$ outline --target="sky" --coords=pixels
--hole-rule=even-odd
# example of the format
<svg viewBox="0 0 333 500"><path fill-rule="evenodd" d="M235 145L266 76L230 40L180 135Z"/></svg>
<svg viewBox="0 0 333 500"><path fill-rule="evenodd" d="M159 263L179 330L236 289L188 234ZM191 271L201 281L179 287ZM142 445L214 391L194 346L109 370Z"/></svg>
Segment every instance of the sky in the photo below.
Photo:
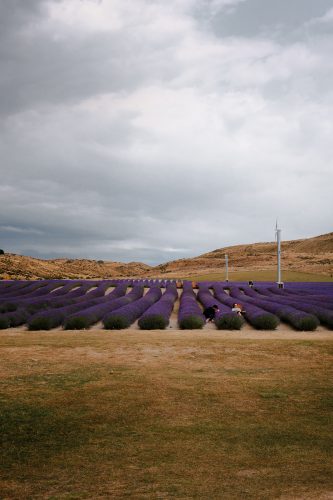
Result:
<svg viewBox="0 0 333 500"><path fill-rule="evenodd" d="M74 257L126 262L139 261L154 265L175 259L191 257L225 246L274 240L276 218L282 230L282 239L300 239L331 232L333 205L333 0L114 0L0 0L0 246L4 251L43 258Z"/></svg>

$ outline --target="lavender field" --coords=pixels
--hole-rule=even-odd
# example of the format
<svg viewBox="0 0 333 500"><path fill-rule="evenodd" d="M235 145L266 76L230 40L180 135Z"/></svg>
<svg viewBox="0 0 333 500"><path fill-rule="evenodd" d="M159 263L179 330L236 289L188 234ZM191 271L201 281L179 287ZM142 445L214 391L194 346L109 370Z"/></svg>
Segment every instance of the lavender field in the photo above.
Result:
<svg viewBox="0 0 333 500"><path fill-rule="evenodd" d="M288 325L294 330L305 331L314 331L320 325L326 329L333 330L333 283L287 283L282 290L274 282L258 282L251 286L243 282L202 282L194 285L191 281L118 279L97 281L75 280L0 281L0 329L7 329L18 327L29 330L46 330L55 329L76 330L87 329L95 325L110 330L126 329L134 325L143 330L172 328L183 329L197 329L206 328L203 309L216 304L219 309L214 321L216 328L228 330L241 329L247 323L257 330L275 330L280 323ZM239 315L231 310L235 303L241 304L243 312ZM171 324L170 317L177 319Z"/></svg>

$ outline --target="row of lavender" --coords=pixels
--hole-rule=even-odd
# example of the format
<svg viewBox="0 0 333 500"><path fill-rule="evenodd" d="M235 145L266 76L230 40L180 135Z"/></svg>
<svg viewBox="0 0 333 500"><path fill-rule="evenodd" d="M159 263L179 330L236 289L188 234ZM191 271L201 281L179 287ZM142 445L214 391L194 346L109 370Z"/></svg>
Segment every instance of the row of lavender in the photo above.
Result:
<svg viewBox="0 0 333 500"><path fill-rule="evenodd" d="M8 328L26 324L30 330L45 330L62 326L66 329L83 329L102 321L105 328L110 329L127 328L137 320L140 329L163 329L169 324L171 314L178 297L176 282L171 280L118 280L90 281L46 280L34 282L0 282L0 328ZM198 293L193 290L191 282L184 281L180 293L178 317L179 327L183 329L202 328L205 322L202 309L217 304L220 310L214 321L218 329L241 329L245 319L257 329L275 329L281 320L300 330L315 330L320 323L329 328L333 329L333 283L312 284L290 284L283 290L277 288L275 283L260 283L252 288L243 283L207 282L198 284ZM240 303L245 313L241 316L231 310L235 302Z"/></svg>

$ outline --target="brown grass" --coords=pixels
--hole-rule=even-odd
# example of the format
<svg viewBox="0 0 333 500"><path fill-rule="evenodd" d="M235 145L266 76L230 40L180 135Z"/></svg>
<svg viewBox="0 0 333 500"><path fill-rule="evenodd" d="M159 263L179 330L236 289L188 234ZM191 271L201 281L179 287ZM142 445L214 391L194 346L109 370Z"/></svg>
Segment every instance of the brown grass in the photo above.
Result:
<svg viewBox="0 0 333 500"><path fill-rule="evenodd" d="M237 281L277 281L277 276L276 269L266 270L255 270L241 270L228 273L229 280L230 282ZM332 277L319 274L309 273L297 271L290 271L286 270L282 272L282 280L286 282L333 282L333 278ZM204 274L203 273L199 274L194 273L189 275L183 276L182 279L189 279L192 281L224 281L226 276L225 271L219 272L212 272Z"/></svg>
<svg viewBox="0 0 333 500"><path fill-rule="evenodd" d="M217 249L211 252L192 258L181 259L154 266L138 262L127 263L84 259L52 259L46 260L12 254L0 255L0 279L56 279L61 278L76 279L93 279L126 277L133 278L188 278L207 275L216 275L215 279L224 279L225 261L225 252L229 257L229 267L231 279L275 280L277 260L276 251L276 242L239 245ZM291 241L282 241L282 255L283 277L284 281L333 281L333 232L317 237ZM239 277L245 273L246 278Z"/></svg>
<svg viewBox="0 0 333 500"><path fill-rule="evenodd" d="M2 443L0 466L0 499L31 498L66 499L96 498L265 499L271 498L296 499L332 498L333 489L331 453L332 369L332 333L266 332L219 332L211 330L191 332L129 330L125 332L107 332L103 331L30 333L12 330L0 334L1 363L0 372L0 420Z"/></svg>

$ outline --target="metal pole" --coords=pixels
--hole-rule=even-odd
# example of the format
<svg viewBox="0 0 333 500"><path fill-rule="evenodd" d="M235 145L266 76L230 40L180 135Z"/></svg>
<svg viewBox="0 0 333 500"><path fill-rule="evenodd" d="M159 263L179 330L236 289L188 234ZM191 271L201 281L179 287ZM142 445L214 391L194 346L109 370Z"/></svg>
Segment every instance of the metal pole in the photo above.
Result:
<svg viewBox="0 0 333 500"><path fill-rule="evenodd" d="M282 283L281 278L281 229L276 228L277 244L277 283L280 284Z"/></svg>
<svg viewBox="0 0 333 500"><path fill-rule="evenodd" d="M228 254L225 254L225 261L226 273L226 277L225 281L227 282L229 281L228 276Z"/></svg>

